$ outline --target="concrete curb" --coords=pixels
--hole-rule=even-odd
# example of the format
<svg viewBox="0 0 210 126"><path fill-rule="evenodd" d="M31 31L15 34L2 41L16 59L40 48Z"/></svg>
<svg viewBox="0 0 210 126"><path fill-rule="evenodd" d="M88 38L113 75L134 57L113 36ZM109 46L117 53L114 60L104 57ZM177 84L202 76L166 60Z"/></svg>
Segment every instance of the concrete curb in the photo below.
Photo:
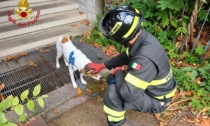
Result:
<svg viewBox="0 0 210 126"><path fill-rule="evenodd" d="M25 121L27 121L32 117L39 115L39 114L44 115L45 115L44 117L49 120L59 116L59 114L52 115L53 113L53 108L58 108L58 109L60 113L61 114L73 108L77 105L85 101L86 99L86 97L82 96L76 97L76 89L73 88L71 83L67 85L62 87L54 91L47 94L48 96L48 98L44 99L45 105L44 109L43 107L42 109L38 104L36 99L34 100L33 100L35 104L35 108L34 112L29 111L26 106L25 104L24 107L24 111L27 115ZM13 110L7 113L6 114L7 119L14 123L18 124L19 122L19 117ZM65 104L66 103L68 104Z"/></svg>

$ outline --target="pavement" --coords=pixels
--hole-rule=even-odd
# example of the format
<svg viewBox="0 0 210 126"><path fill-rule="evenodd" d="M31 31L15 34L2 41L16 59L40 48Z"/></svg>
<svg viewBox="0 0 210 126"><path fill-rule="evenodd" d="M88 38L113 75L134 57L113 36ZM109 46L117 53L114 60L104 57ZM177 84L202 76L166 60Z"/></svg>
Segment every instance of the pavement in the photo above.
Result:
<svg viewBox="0 0 210 126"><path fill-rule="evenodd" d="M69 110L64 113L60 114L59 108L55 108L52 110L54 115L57 117L52 119L53 120L48 120L48 118L44 115L46 114L36 115L38 116L32 118L22 126L107 126L106 121L106 116L104 112L103 111L103 99L100 97L93 97L89 98L85 96L88 99L82 103ZM131 110L126 112L126 117L135 122L136 126L159 126L159 121L152 115ZM76 97L80 97L82 96L78 96Z"/></svg>

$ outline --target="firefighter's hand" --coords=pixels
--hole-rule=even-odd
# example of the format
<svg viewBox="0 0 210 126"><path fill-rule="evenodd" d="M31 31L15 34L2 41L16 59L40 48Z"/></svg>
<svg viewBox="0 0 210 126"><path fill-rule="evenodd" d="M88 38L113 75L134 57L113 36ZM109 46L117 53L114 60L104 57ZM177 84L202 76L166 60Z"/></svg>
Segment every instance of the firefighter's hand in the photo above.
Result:
<svg viewBox="0 0 210 126"><path fill-rule="evenodd" d="M116 72L116 71L121 70L123 69L121 67L117 67L110 72L114 75Z"/></svg>
<svg viewBox="0 0 210 126"><path fill-rule="evenodd" d="M107 84L113 84L114 82L115 76L113 74L109 74L107 77Z"/></svg>
<svg viewBox="0 0 210 126"><path fill-rule="evenodd" d="M93 63L94 62L90 63L85 66L85 69L88 72L88 71L92 71L91 73L93 74L99 73L100 71L105 68L105 66L104 63L98 64L98 63ZM93 70L93 71L92 70Z"/></svg>

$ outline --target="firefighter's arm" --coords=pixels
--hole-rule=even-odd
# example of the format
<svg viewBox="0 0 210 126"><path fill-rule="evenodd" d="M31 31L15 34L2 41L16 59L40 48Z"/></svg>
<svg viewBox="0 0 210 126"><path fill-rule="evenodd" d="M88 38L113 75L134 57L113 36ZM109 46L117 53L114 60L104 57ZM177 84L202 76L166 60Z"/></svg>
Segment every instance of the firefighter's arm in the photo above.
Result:
<svg viewBox="0 0 210 126"><path fill-rule="evenodd" d="M110 70L113 68L124 65L127 65L129 63L130 59L124 51L123 53L122 53L115 57L111 59L104 63L93 63L95 62L90 63L85 66L85 70L88 72L91 71L91 73L99 73L102 69L106 68Z"/></svg>
<svg viewBox="0 0 210 126"><path fill-rule="evenodd" d="M128 65L129 61L130 63L130 57L125 53L127 52L123 52L121 53L117 56L111 59L104 63L105 67L110 70L113 68L114 68L124 65Z"/></svg>
<svg viewBox="0 0 210 126"><path fill-rule="evenodd" d="M157 69L155 65L149 59L145 57L139 57L136 59L134 59L129 67L129 70L127 74L125 75L122 70L119 70L115 72L115 83L119 93L123 100L127 102L131 102L142 96L144 91L148 87L149 83L150 82L154 79L157 73Z"/></svg>

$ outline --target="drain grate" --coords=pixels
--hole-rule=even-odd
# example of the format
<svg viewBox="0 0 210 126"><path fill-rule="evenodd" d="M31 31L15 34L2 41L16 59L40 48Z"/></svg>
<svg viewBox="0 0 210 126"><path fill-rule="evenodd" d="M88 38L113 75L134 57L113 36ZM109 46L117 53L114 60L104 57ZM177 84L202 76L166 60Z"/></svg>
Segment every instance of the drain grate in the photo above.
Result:
<svg viewBox="0 0 210 126"><path fill-rule="evenodd" d="M4 61L0 62L0 84L3 83L5 84L5 88L2 90L0 92L5 98L9 96L10 95L16 96L20 96L21 93L26 90L29 89L29 98L32 98L32 92L34 88L37 84L41 84L41 91L40 95L46 94L69 83L70 82L70 78L68 69L65 65L63 59L59 59L61 60L60 62L61 68L57 69L56 68L55 58L56 56L56 48L54 44L53 46L49 47L44 47L40 49L34 50L29 52L28 51L26 56L22 56L18 58L13 59L9 61L4 62ZM84 54L89 54L86 56L94 62L103 62L107 60L108 60L108 58L100 49L96 48L93 47L85 43L83 43L77 40L74 40L74 45L81 50ZM103 57L99 60L97 56Z"/></svg>
<svg viewBox="0 0 210 126"><path fill-rule="evenodd" d="M68 69L67 68L61 60L60 64L61 62L61 67L60 69L56 69L55 64L56 51L55 46L50 46L52 47L46 47L39 50L29 52L28 51L26 56L22 56L17 59L15 59L5 62L4 61L0 62L0 84L3 83L5 84L5 88L0 92L4 97L8 97L10 95L16 96L20 96L21 93L26 90L29 89L29 98L32 98L32 92L34 88L37 84L41 84L41 91L40 95L46 94L69 83L70 80L69 77Z"/></svg>

